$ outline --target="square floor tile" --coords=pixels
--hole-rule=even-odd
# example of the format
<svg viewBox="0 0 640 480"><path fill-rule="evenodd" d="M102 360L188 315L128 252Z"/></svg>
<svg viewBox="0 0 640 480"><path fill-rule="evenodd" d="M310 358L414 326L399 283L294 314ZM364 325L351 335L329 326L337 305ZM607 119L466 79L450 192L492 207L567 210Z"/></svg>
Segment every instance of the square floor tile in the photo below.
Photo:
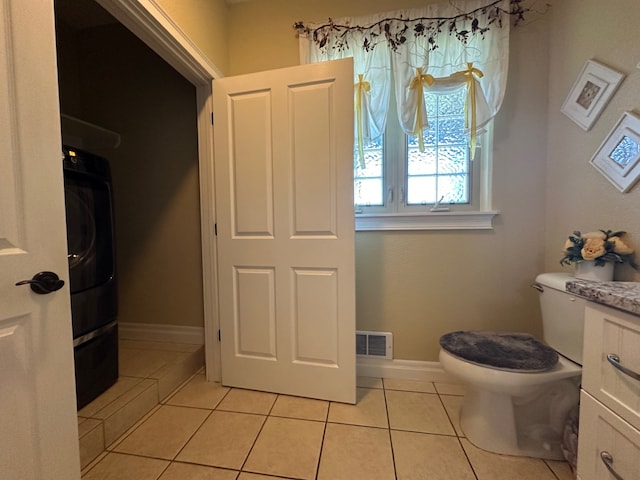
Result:
<svg viewBox="0 0 640 480"><path fill-rule="evenodd" d="M244 466L243 470L259 473L276 475L311 480L315 479L325 426L324 422L274 417L269 417L266 421Z"/></svg>
<svg viewBox="0 0 640 480"><path fill-rule="evenodd" d="M545 462L554 473L559 480L575 480L576 476L571 469L568 462L564 461L559 461L545 460Z"/></svg>
<svg viewBox="0 0 640 480"><path fill-rule="evenodd" d="M395 478L389 431L385 429L328 423L326 429L317 480L353 480L357 479L376 480L387 480Z"/></svg>
<svg viewBox="0 0 640 480"><path fill-rule="evenodd" d="M271 393L234 388L227 394L217 407L218 410L222 410L245 413L252 413L265 415L269 413L277 397L276 394Z"/></svg>
<svg viewBox="0 0 640 480"><path fill-rule="evenodd" d="M466 388L464 384L439 383L437 382L434 384L437 392L442 395L453 395L464 396Z"/></svg>
<svg viewBox="0 0 640 480"><path fill-rule="evenodd" d="M436 391L433 383L424 381L387 378L383 380L385 390L392 390L409 391L427 393L436 393Z"/></svg>
<svg viewBox="0 0 640 480"><path fill-rule="evenodd" d="M181 352L190 353L202 348L203 344L187 344L168 342L164 342L140 340L132 340L120 339L119 344L122 350L132 349L139 350L163 350Z"/></svg>
<svg viewBox="0 0 640 480"><path fill-rule="evenodd" d="M201 408L214 409L229 391L230 389L217 382L209 382L204 374L197 374L192 379L173 395L168 399L167 404L174 405Z"/></svg>
<svg viewBox="0 0 640 480"><path fill-rule="evenodd" d="M83 476L83 480L132 480L132 472L135 472L135 480L156 480L165 469L169 463L168 461L115 453L109 453Z"/></svg>
<svg viewBox="0 0 640 480"><path fill-rule="evenodd" d="M212 412L205 422L178 455L176 460L239 470L243 464L266 418L265 416L221 411Z"/></svg>
<svg viewBox="0 0 640 480"><path fill-rule="evenodd" d="M119 354L120 358L119 367L120 371L120 375L132 377L145 378L149 378L157 371L168 364L178 363L178 361L187 355L185 353L168 350L149 350L127 349L121 349Z"/></svg>
<svg viewBox="0 0 640 480"><path fill-rule="evenodd" d="M103 422L93 419L83 419L78 423L79 435L80 463L81 468L85 467L102 453L105 448Z"/></svg>
<svg viewBox="0 0 640 480"><path fill-rule="evenodd" d="M93 416L129 392L142 382L143 380L139 378L120 376L113 385L91 402L84 407L78 412L78 416L87 418Z"/></svg>
<svg viewBox="0 0 640 480"><path fill-rule="evenodd" d="M422 479L437 480L475 480L474 474L463 450L457 438L445 436L401 431L391 431L393 449L396 468L397 480L418 480Z"/></svg>
<svg viewBox="0 0 640 480"><path fill-rule="evenodd" d="M460 440L476 474L478 480L556 480L555 476L547 466L543 460L524 457L509 456L497 454L485 451L476 447L465 438Z"/></svg>
<svg viewBox="0 0 640 480"><path fill-rule="evenodd" d="M385 398L385 392L379 389L357 388L357 404L353 405L331 402L329 410L328 422L331 422L355 425L370 426L386 428L388 425Z"/></svg>
<svg viewBox="0 0 640 480"><path fill-rule="evenodd" d="M237 480L292 480L294 479L289 479L285 477L276 477L267 475L257 474L245 472L241 472Z"/></svg>
<svg viewBox="0 0 640 480"><path fill-rule="evenodd" d="M238 473L237 471L221 469L214 467L212 467L173 462L158 480L236 480Z"/></svg>
<svg viewBox="0 0 640 480"><path fill-rule="evenodd" d="M306 398L283 395L279 395L271 411L270 415L282 417L321 421L326 421L329 407L329 402L325 401Z"/></svg>
<svg viewBox="0 0 640 480"><path fill-rule="evenodd" d="M205 420L211 411L199 409L165 405L161 407L148 418L112 450L119 452L172 460Z"/></svg>
<svg viewBox="0 0 640 480"><path fill-rule="evenodd" d="M454 429L438 396L434 394L412 392L394 391L386 391L390 428L395 429L426 433L430 433L448 435L455 435Z"/></svg>
<svg viewBox="0 0 640 480"><path fill-rule="evenodd" d="M182 385L185 380L189 378L199 370L204 362L204 348L198 351L189 353L179 353L180 357L176 358L175 363L169 363L151 374L151 378L157 379L158 383L158 388L160 401L164 402L174 391Z"/></svg>
<svg viewBox="0 0 640 480"><path fill-rule="evenodd" d="M159 404L157 382L149 379L145 379L128 392L110 405L96 414L96 418L104 418L105 444L109 446L146 414Z"/></svg>
<svg viewBox="0 0 640 480"><path fill-rule="evenodd" d="M370 388L374 388L383 389L383 382L382 378L376 377L357 376L356 383L357 387Z"/></svg>
<svg viewBox="0 0 640 480"><path fill-rule="evenodd" d="M464 397L459 396L445 395L440 395L440 399L444 405L445 409L454 428L457 436L461 437L465 436L460 424L460 415L462 407L464 401Z"/></svg>

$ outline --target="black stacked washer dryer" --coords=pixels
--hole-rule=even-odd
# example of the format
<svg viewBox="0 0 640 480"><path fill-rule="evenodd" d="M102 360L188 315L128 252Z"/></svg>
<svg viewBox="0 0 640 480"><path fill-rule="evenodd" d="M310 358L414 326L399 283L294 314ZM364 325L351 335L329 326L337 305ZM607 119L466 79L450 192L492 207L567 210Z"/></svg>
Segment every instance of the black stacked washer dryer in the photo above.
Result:
<svg viewBox="0 0 640 480"><path fill-rule="evenodd" d="M118 377L118 348L117 295L111 179L109 163L105 158L71 147L63 146L63 155L68 247L69 275L74 344L77 404L79 410L115 383Z"/></svg>

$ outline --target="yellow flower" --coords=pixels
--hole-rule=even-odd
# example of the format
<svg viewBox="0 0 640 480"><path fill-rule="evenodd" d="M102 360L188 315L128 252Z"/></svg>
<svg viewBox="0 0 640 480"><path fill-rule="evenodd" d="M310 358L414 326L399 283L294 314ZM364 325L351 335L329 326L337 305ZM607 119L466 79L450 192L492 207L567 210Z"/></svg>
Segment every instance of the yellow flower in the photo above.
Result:
<svg viewBox="0 0 640 480"><path fill-rule="evenodd" d="M581 254L584 260L592 260L601 256L606 253L605 246L605 242L603 238L590 237L586 239L582 249Z"/></svg>
<svg viewBox="0 0 640 480"><path fill-rule="evenodd" d="M606 239L606 235L604 232L600 231L593 231L595 232L590 232L583 234L582 233L582 238L587 239L591 239L589 238L596 239L600 239L604 240Z"/></svg>
<svg viewBox="0 0 640 480"><path fill-rule="evenodd" d="M629 255L633 253L633 249L629 248L619 237L613 236L608 239L613 245L613 251L620 255Z"/></svg>

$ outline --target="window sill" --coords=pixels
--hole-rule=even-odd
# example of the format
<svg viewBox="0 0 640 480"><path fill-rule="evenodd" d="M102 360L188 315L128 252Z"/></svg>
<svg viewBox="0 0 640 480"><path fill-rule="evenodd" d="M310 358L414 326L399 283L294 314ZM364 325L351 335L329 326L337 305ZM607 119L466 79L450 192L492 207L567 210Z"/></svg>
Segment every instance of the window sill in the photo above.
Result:
<svg viewBox="0 0 640 480"><path fill-rule="evenodd" d="M444 212L401 214L357 214L355 218L356 231L414 230L489 230L493 229L492 219L500 213L496 211L468 212L458 211L456 212Z"/></svg>

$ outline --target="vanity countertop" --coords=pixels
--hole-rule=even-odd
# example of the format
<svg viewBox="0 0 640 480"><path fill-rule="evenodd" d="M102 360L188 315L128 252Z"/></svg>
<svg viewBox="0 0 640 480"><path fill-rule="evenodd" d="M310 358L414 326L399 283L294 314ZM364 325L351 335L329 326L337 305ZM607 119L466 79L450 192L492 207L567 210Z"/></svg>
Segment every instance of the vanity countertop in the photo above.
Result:
<svg viewBox="0 0 640 480"><path fill-rule="evenodd" d="M607 282L598 282L576 279L566 282L566 289L567 291L587 298L592 301L628 312L636 315L640 315L640 282L621 282L617 281Z"/></svg>

